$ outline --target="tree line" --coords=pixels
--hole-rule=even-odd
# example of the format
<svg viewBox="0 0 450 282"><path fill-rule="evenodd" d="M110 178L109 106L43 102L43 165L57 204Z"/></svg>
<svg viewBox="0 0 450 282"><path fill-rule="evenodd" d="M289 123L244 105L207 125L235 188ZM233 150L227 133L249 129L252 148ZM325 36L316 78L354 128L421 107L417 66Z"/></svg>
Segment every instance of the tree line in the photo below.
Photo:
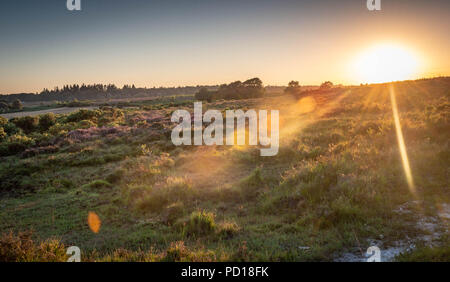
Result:
<svg viewBox="0 0 450 282"><path fill-rule="evenodd" d="M264 93L264 88L261 80L256 77L247 80L243 82L239 81L235 81L228 84L221 84L217 90L209 90L205 88L201 88L195 95L195 98L198 100L206 101L210 102L216 100L223 99L228 100L237 99L241 99L256 98L263 97Z"/></svg>
<svg viewBox="0 0 450 282"><path fill-rule="evenodd" d="M209 90L205 88L202 88L194 95L197 100L212 102L213 101L222 99L227 100L238 99L259 98L264 96L265 92L262 82L259 78L255 77L247 80L243 82L239 81L232 82L228 84L221 84L217 90ZM307 92L304 88L301 87L298 81L290 81L287 87L283 90L284 94L289 94L297 96ZM324 81L316 91L326 91L331 89L334 87L333 83L329 81Z"/></svg>
<svg viewBox="0 0 450 282"><path fill-rule="evenodd" d="M118 98L150 97L161 96L168 96L185 94L186 95L192 95L199 91L200 88L215 89L219 86L200 86L168 87L138 88L134 84L128 85L124 85L121 89L114 84L73 84L71 85L64 85L62 88L56 87L50 90L46 88L39 93L24 93L0 95L2 101L6 103L11 103L17 99L23 102L57 101L86 100L111 99Z"/></svg>

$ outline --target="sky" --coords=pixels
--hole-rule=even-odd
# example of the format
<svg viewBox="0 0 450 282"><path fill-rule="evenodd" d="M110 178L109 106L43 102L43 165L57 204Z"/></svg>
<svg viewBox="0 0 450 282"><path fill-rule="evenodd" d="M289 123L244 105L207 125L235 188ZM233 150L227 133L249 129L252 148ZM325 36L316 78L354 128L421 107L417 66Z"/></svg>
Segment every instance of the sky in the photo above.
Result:
<svg viewBox="0 0 450 282"><path fill-rule="evenodd" d="M311 85L330 80L337 84L357 84L363 82L352 67L359 53L383 42L394 43L408 49L418 61L420 66L413 74L415 78L450 74L450 39L448 35L450 28L450 1L381 0L381 11L368 11L365 0L312 0L308 1L280 0L275 1L259 0L166 0L162 1L140 0L81 0L82 11L67 11L66 0L9 0L1 2L0 13L0 93L36 92L66 84L99 83L132 84L143 87L198 85L213 85L255 77L261 78L265 85L285 85L291 80L298 80L301 85Z"/></svg>

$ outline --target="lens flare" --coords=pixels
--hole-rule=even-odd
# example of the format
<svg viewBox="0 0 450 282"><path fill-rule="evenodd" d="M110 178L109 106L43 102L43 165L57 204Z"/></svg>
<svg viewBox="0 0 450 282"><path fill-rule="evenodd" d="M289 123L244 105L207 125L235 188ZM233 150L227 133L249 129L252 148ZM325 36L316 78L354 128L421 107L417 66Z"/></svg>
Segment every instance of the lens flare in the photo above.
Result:
<svg viewBox="0 0 450 282"><path fill-rule="evenodd" d="M400 153L405 174L409 189L414 196L416 193L412 175L407 154L406 148L402 132L401 127L398 111L394 88L392 84L389 87L390 97L391 101L396 132Z"/></svg>
<svg viewBox="0 0 450 282"><path fill-rule="evenodd" d="M373 83L389 82L392 81L410 79L417 75L418 65L419 65L417 57L415 54L403 47L390 44L384 44L372 48L359 55L354 65L354 72L362 82Z"/></svg>
<svg viewBox="0 0 450 282"><path fill-rule="evenodd" d="M97 214L94 212L89 212L87 221L88 221L89 228L90 228L92 232L97 233L99 232L101 225L101 221Z"/></svg>

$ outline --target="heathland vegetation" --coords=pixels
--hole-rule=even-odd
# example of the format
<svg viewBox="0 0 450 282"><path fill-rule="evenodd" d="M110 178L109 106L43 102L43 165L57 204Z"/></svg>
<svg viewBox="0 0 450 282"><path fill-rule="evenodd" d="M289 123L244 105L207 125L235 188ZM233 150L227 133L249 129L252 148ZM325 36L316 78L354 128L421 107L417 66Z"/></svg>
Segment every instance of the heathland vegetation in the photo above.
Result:
<svg viewBox="0 0 450 282"><path fill-rule="evenodd" d="M66 248L75 245L82 249L82 261L291 261L336 260L349 253L362 258L367 247L376 244L384 251L394 246L402 251L397 260L448 260L450 256L448 229L450 198L448 167L450 160L450 77L353 87L333 87L328 83L314 90L301 91L297 82L290 83L285 95L271 96L263 95L262 81L255 79L223 85L212 91L201 90L195 97L204 101L204 110L253 109L280 110L280 148L277 156L261 157L256 146L174 146L170 140L172 111L182 108L192 111L194 96L179 96L148 101L132 101L125 108L107 104L91 110L86 109L67 114L28 116L10 119L0 118L0 242L0 261L64 261ZM414 187L405 179L405 164L401 157L389 90L394 90ZM87 217L95 213L94 222Z"/></svg>

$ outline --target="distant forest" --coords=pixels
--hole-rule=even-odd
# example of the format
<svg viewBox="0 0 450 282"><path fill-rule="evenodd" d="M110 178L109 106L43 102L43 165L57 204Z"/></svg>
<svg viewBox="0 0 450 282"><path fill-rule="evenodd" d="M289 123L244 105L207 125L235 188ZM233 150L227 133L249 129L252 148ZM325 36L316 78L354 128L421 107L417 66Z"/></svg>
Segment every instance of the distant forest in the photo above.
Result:
<svg viewBox="0 0 450 282"><path fill-rule="evenodd" d="M79 100L95 100L106 99L129 98L145 97L166 96L179 95L183 94L188 95L193 95L201 89L205 88L209 90L216 90L219 86L189 86L179 87L139 88L132 85L125 85L121 88L119 88L113 84L103 85L105 84L80 85L75 84L71 85L66 85L61 88L55 87L53 90L45 89L38 93L25 93L0 95L0 100L10 103L18 99L22 102L64 101Z"/></svg>

